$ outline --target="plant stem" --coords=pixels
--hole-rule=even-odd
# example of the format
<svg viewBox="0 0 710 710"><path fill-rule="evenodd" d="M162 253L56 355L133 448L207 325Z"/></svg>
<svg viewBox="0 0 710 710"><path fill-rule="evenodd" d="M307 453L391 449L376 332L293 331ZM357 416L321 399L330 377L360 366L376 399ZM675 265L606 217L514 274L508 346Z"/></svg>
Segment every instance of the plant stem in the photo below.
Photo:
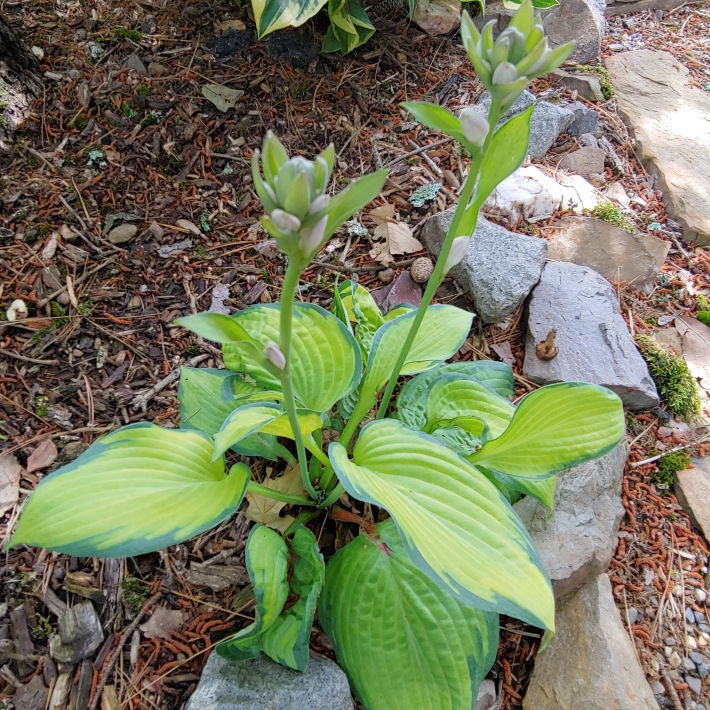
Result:
<svg viewBox="0 0 710 710"><path fill-rule="evenodd" d="M399 376L429 306L437 290L445 277L444 267L452 246L453 240L458 236L457 231L467 209L480 173L481 166L489 148L494 132L494 128L500 117L500 102L493 101L488 115L489 131L483 148L473 159L451 223L444 241L433 272L431 276L416 315L382 397L376 418L381 420L386 413Z"/></svg>
<svg viewBox="0 0 710 710"><path fill-rule="evenodd" d="M289 260L282 288L280 316L280 340L279 347L285 358L286 364L280 375L284 399L284 404L294 436L298 457L301 478L305 489L314 500L318 499L318 495L310 480L305 445L298 418L291 376L290 364L292 333L293 304L301 271L298 264L293 260Z"/></svg>
<svg viewBox="0 0 710 710"><path fill-rule="evenodd" d="M315 506L314 500L306 496L294 495L281 492L260 484L254 481L250 481L247 486L247 491L256 494L276 500L294 505Z"/></svg>

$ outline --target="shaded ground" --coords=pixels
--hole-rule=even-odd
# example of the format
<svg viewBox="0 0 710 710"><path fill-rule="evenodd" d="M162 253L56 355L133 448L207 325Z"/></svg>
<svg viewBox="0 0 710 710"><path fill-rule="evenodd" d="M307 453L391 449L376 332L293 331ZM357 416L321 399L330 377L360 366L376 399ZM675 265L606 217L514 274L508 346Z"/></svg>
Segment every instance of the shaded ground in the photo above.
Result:
<svg viewBox="0 0 710 710"><path fill-rule="evenodd" d="M27 495L42 475L76 456L103 431L137 420L175 426L178 420L175 374L182 363L222 366L219 350L170 325L176 317L209 308L214 296L229 290L224 304L231 310L278 299L283 263L255 223L261 209L250 187L248 160L269 127L294 151L309 155L334 141L338 155L334 185L385 165L393 168L383 194L416 233L427 215L452 205L467 164L454 148L409 120L397 106L402 99L434 99L454 111L473 102L482 90L456 40L426 38L399 16L377 18L378 32L368 45L346 58L320 56L308 37L286 32L267 46L253 44L253 36L234 28L213 50L219 55L238 52L217 62L205 47L220 21L240 19L250 26L246 13L211 4L171 5L159 11L144 1L127 6L57 6L39 1L4 4L13 25L43 51L44 94L13 153L0 155L0 267L3 307L22 297L33 317L13 326L0 319L0 450L26 466L34 449L50 439L58 449L56 461L22 476L20 504L6 510L0 532L6 542ZM98 601L108 638L93 656L91 695L97 703L99 686L113 686L120 708L179 708L193 689L211 646L250 621L251 600L242 563L247 524L242 512L210 533L166 552L118 562L71 558L31 549L12 550L3 558L0 606L0 701L37 673L52 688L58 671L47 654L47 635L56 624L51 593L71 603L85 597ZM614 564L617 598L629 599L645 569L640 552L653 543L659 560L673 544L695 556L692 570L677 571L688 584L707 562L707 552L670 496L657 497L652 484L654 463L636 469L627 486L625 532L641 542L631 546L625 536ZM370 237L337 235L303 279L301 295L328 308L334 277L344 274L371 288L379 287L381 267L370 258ZM643 318L694 306L683 285L690 277L697 289L709 288L710 261L701 248L687 258L676 249L664 270L677 279L648 298L629 294L636 330L650 328ZM608 174L642 197L634 207L639 230L666 223L663 206L636 157L610 101L603 108L603 121L624 166L623 175ZM506 620L496 672L506 709L517 709L539 640L535 631ZM640 21L649 42L669 44L683 28L682 60L703 83L702 10L683 8L663 24L650 15ZM160 640L125 631L144 599L185 613L183 626ZM502 328L488 327L468 340L459 357L490 357L489 344L510 342L520 371L524 333L520 313ZM327 553L357 530L321 517L311 523ZM232 110L222 114L201 95L209 82L245 91ZM648 429L631 454L640 460L655 443L656 414L636 417ZM437 181L444 183L436 199L419 209L406 200L417 187ZM138 228L129 242L109 241L111 228L124 224ZM149 78L123 66L135 51L153 73ZM455 283L444 285L439 299L466 305ZM316 628L311 644L316 653L332 653L327 641ZM651 530L650 519L649 505L660 509L664 520ZM520 230L544 236L547 225L518 225ZM295 65L274 59L295 48ZM519 395L534 386L519 377ZM654 658L640 649L648 669ZM570 149L562 135L559 151Z"/></svg>

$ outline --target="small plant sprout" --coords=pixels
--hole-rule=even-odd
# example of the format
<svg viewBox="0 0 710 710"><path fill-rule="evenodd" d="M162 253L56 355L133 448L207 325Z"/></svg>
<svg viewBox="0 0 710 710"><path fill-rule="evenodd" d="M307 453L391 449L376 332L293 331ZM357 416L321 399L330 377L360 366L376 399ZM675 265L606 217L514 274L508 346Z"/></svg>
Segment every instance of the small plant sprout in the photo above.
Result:
<svg viewBox="0 0 710 710"><path fill-rule="evenodd" d="M479 685L496 660L500 613L553 631L555 608L552 587L528 533L508 501L527 494L552 507L557 472L613 450L625 433L621 400L608 389L585 383L562 383L539 388L513 406L514 376L510 366L489 360L444 364L457 353L470 332L474 314L450 305L430 303L447 272L465 257L481 205L494 188L521 164L528 150L531 109L499 125L506 108L531 80L557 67L572 47L550 49L529 0L524 1L509 28L494 43L490 25L480 35L465 13L462 32L468 53L493 99L487 116L465 109L458 118L441 107L419 101L403 104L418 120L453 137L471 155L471 164L453 220L419 308L403 304L383 314L368 291L353 280L335 284L331 311L296 300L301 275L328 239L383 190L387 171L366 175L336 193L330 183L335 156L332 145L313 159L290 155L271 131L252 162L254 186L266 212L260 221L288 259L279 303L255 304L230 316L207 312L178 319L175 323L221 345L226 369L182 367L179 389L180 428L166 429L147 422L121 427L99 439L75 461L44 477L25 505L10 545L34 545L81 557L130 557L175 545L221 524L237 511L248 492L290 506L290 519L266 516L250 530L244 557L257 601L253 621L222 642L216 651L234 663L263 654L294 670L305 671L315 611L364 710L472 710ZM340 502L345 492L351 500L372 505L377 522L325 561L309 522ZM249 466L234 460L271 460L275 476L257 483ZM398 383L400 388L394 407L389 402Z"/></svg>

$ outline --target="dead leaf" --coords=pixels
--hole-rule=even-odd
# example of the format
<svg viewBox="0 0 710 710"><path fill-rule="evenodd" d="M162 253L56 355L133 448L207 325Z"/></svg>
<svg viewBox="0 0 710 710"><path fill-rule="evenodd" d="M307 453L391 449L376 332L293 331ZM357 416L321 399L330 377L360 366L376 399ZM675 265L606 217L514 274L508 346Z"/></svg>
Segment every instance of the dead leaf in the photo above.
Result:
<svg viewBox="0 0 710 710"><path fill-rule="evenodd" d="M169 639L170 633L179 629L185 622L185 613L178 610L170 610L160 606L157 606L148 621L140 626L140 629L148 639Z"/></svg>
<svg viewBox="0 0 710 710"><path fill-rule="evenodd" d="M182 229L197 235L202 235L199 227L192 222L188 220L184 219L178 219L175 225Z"/></svg>
<svg viewBox="0 0 710 710"><path fill-rule="evenodd" d="M686 316L682 316L675 319L675 326L682 338L683 344L683 355L690 371L704 389L710 390L710 328L696 319Z"/></svg>
<svg viewBox="0 0 710 710"><path fill-rule="evenodd" d="M235 107L238 99L244 94L244 90L239 90L215 84L209 84L202 87L202 94L207 99L219 110L223 112L227 112L231 108Z"/></svg>
<svg viewBox="0 0 710 710"><path fill-rule="evenodd" d="M423 249L422 243L413 236L410 228L406 223L398 221L394 218L395 212L394 205L387 203L370 212L369 215L377 225L373 234L373 241L383 241L379 244L375 244L370 253L371 257L377 261L386 265L393 263L393 256L416 252Z"/></svg>
<svg viewBox="0 0 710 710"><path fill-rule="evenodd" d="M19 484L23 468L19 463L14 455L8 454L3 457L0 461L0 517L14 505L19 501Z"/></svg>
<svg viewBox="0 0 710 710"><path fill-rule="evenodd" d="M246 29L245 23L243 21L236 19L232 19L221 22L218 26L221 30L225 30L232 29L242 31Z"/></svg>
<svg viewBox="0 0 710 710"><path fill-rule="evenodd" d="M117 710L118 706L118 698L114 685L108 685L103 688L101 703L101 710Z"/></svg>
<svg viewBox="0 0 710 710"><path fill-rule="evenodd" d="M287 504L261 495L248 492L246 496L249 504L246 513L247 519L266 525L283 533L296 518L290 515L282 517L278 514ZM280 478L267 478L262 484L273 490L293 495L301 495L305 493L301 479L299 467L287 470Z"/></svg>
<svg viewBox="0 0 710 710"><path fill-rule="evenodd" d="M58 453L57 449L51 438L48 438L39 444L32 453L27 460L27 471L30 473L47 468L56 460Z"/></svg>
<svg viewBox="0 0 710 710"><path fill-rule="evenodd" d="M510 341L504 341L504 342L490 345L490 349L493 350L503 362L511 367L515 366L516 362L512 352Z"/></svg>

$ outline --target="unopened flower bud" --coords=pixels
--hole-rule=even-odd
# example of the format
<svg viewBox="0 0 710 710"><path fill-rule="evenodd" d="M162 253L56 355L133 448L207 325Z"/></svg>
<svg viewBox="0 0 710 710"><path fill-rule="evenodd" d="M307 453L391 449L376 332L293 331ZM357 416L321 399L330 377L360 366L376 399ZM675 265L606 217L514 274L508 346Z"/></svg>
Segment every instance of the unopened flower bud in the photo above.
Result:
<svg viewBox="0 0 710 710"><path fill-rule="evenodd" d="M518 78L518 73L516 67L511 63L506 61L497 66L493 74L492 81L494 85L506 85L515 82Z"/></svg>
<svg viewBox="0 0 710 710"><path fill-rule="evenodd" d="M330 198L327 194L323 194L318 197L312 202L309 210L309 214L312 215L326 208L330 202Z"/></svg>
<svg viewBox="0 0 710 710"><path fill-rule="evenodd" d="M297 232L301 226L301 222L299 218L279 208L272 210L271 219L274 225L280 230L286 232Z"/></svg>
<svg viewBox="0 0 710 710"><path fill-rule="evenodd" d="M454 239L452 243L451 249L444 265L444 272L447 273L455 266L461 262L466 255L468 251L470 241L470 237L466 236L459 236Z"/></svg>
<svg viewBox="0 0 710 710"><path fill-rule="evenodd" d="M301 229L300 247L304 255L309 256L318 250L323 240L328 221L328 215L324 215L314 226Z"/></svg>
<svg viewBox="0 0 710 710"><path fill-rule="evenodd" d="M484 115L473 107L468 107L461 112L460 119L462 130L465 136L470 142L479 147L483 145L490 130L489 124Z"/></svg>
<svg viewBox="0 0 710 710"><path fill-rule="evenodd" d="M271 363L273 365L280 370L284 370L286 364L286 360L284 355L276 343L271 340L264 349L262 353Z"/></svg>

